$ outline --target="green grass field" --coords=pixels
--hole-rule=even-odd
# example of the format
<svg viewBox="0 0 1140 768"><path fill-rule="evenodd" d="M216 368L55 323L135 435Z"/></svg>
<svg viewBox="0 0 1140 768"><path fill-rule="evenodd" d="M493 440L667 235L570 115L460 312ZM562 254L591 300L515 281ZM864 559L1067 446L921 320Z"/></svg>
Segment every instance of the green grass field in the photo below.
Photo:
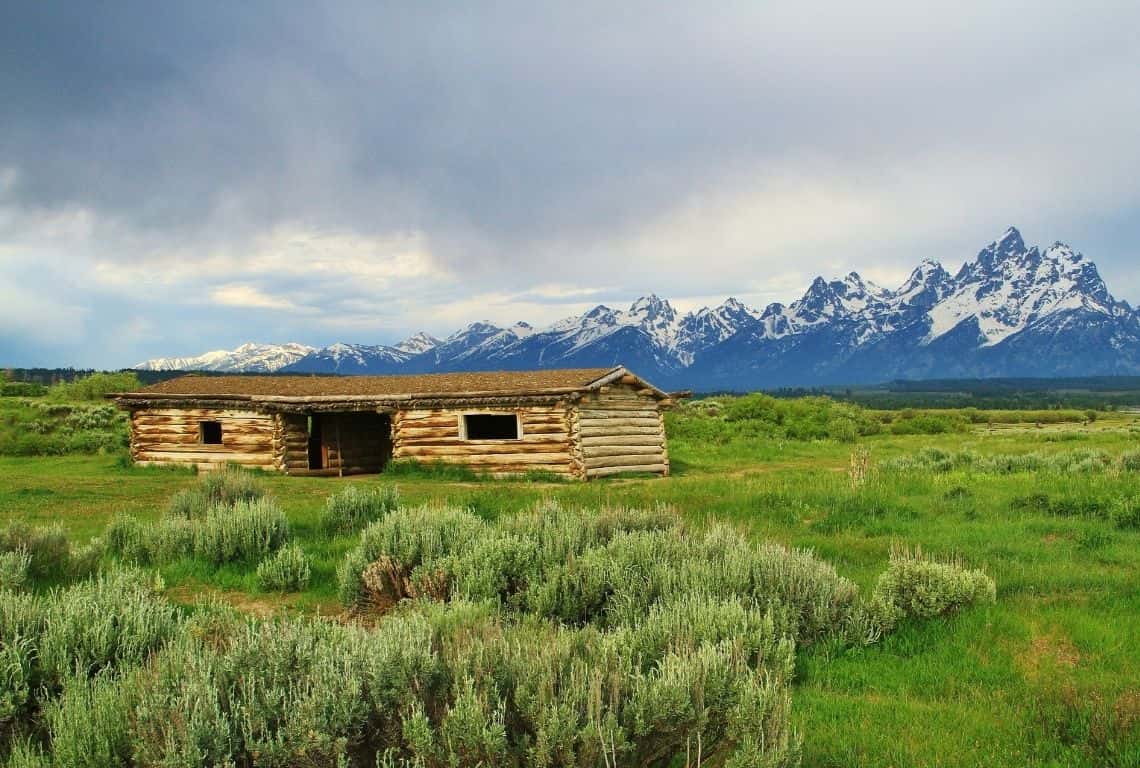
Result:
<svg viewBox="0 0 1140 768"><path fill-rule="evenodd" d="M322 535L316 521L328 495L348 484L397 484L405 502L443 500L470 508L486 520L513 513L549 497L575 507L671 505L695 525L731 521L753 537L811 549L868 593L894 547L905 546L985 569L997 582L997 603L902 627L875 645L850 648L820 643L798 654L793 706L807 766L1075 766L1140 765L1140 532L1134 514L1140 506L1140 472L1109 469L996 473L974 467L885 469L894 460L934 448L988 455L1101 451L1113 459L1140 448L1140 428L1131 415L1103 414L1092 423L985 424L934 435L871 434L851 442L793 439L732 429L713 419L696 424L694 416L670 416L670 453L675 473L666 479L624 478L585 484L508 481L457 481L410 474L399 477L299 478L266 475L264 482L286 511L296 540L312 559L313 577L306 592L284 596L261 593L252 568L182 560L161 568L169 597L186 604L213 593L245 611L339 614L334 570L358 537ZM0 522L63 523L77 543L98 535L120 512L157 520L171 495L197 481L190 472L131 468L115 454L0 458ZM869 469L865 478L853 477L851 464L866 452Z"/></svg>

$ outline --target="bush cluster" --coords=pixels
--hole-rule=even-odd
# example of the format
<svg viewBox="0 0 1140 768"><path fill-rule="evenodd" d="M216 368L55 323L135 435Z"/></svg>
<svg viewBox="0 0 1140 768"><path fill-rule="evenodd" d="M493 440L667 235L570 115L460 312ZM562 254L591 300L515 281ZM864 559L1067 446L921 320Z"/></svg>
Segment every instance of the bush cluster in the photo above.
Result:
<svg viewBox="0 0 1140 768"><path fill-rule="evenodd" d="M873 414L859 406L822 397L810 397L787 399L757 393L744 396L697 400L682 406L669 416L669 434L692 440L704 440L722 443L730 440L766 437L793 440L834 440L850 442L861 436L882 432L882 424Z"/></svg>
<svg viewBox="0 0 1140 768"><path fill-rule="evenodd" d="M46 393L50 399L64 402L87 401L102 401L107 394L137 390L140 385L138 377L134 372L125 371L113 373L94 373L74 380L53 385Z"/></svg>
<svg viewBox="0 0 1140 768"><path fill-rule="evenodd" d="M319 521L321 529L329 534L357 532L369 524L382 518L397 507L399 503L398 487L391 485L367 487L357 485L349 485L340 492L330 496L327 500Z"/></svg>
<svg viewBox="0 0 1140 768"><path fill-rule="evenodd" d="M37 705L44 712L54 764L83 766L170 765L534 766L658 764L701 744L705 759L715 764L785 766L798 763L799 743L789 723L788 679L792 670L792 645L775 632L771 622L738 603L690 600L659 607L639 627L613 632L504 621L492 606L461 601L399 613L372 631L310 619L244 620L217 608L197 612L175 637L144 634L146 657L121 652L110 667L65 677ZM35 749L20 740L20 759L39 759Z"/></svg>
<svg viewBox="0 0 1140 768"><path fill-rule="evenodd" d="M997 597L994 581L980 570L966 569L956 562L941 562L925 557L919 552L893 552L889 567L878 579L872 595L871 605L884 631L888 631L905 618L930 618L947 614L976 603L993 603Z"/></svg>
<svg viewBox="0 0 1140 768"><path fill-rule="evenodd" d="M1131 452L1115 458L1106 452L1093 449L1080 449L1055 453L993 454L980 454L973 451L951 451L928 447L911 454L886 460L879 465L881 469L894 472L922 472L945 473L957 470L968 470L988 474L1005 475L1021 473L1045 472L1066 475L1082 475L1099 474L1112 470L1127 472L1140 471L1140 459Z"/></svg>
<svg viewBox="0 0 1140 768"><path fill-rule="evenodd" d="M261 562L257 569L257 578L259 586L262 590L279 592L302 591L308 586L311 574L309 561L301 547L295 544L287 544Z"/></svg>
<svg viewBox="0 0 1140 768"><path fill-rule="evenodd" d="M176 609L157 595L154 579L137 572L121 570L40 596L0 590L0 733L10 723L34 721L40 711L68 688L67 681L72 677L91 678L139 665L176 633L178 622ZM60 765L77 764L64 761Z"/></svg>
<svg viewBox="0 0 1140 768"><path fill-rule="evenodd" d="M0 381L0 397L39 397L44 395L49 391L47 387L41 384L33 382L22 382Z"/></svg>
<svg viewBox="0 0 1140 768"><path fill-rule="evenodd" d="M96 540L84 547L77 549L72 548L62 524L58 523L47 526L32 526L16 519L0 529L0 561L4 564L0 569L6 571L13 584L21 579L18 574L22 572L22 582L34 581L61 582L70 578L88 575L95 569L102 554L101 542ZM9 583L0 575L0 584Z"/></svg>
<svg viewBox="0 0 1140 768"><path fill-rule="evenodd" d="M285 544L289 537L288 521L277 503L269 497L253 475L240 470L229 469L203 477L194 487L182 491L173 498L163 519L148 524L129 516L116 517L108 527L104 538L107 551L125 560L139 564L164 564L186 557L196 557L215 565L233 562L259 562Z"/></svg>
<svg viewBox="0 0 1140 768"><path fill-rule="evenodd" d="M123 450L128 444L127 418L125 413L108 404L95 405L36 401L0 402L0 455L26 456L43 455L61 455L77 453L109 453Z"/></svg>
<svg viewBox="0 0 1140 768"><path fill-rule="evenodd" d="M24 549L20 548L10 551L0 552L0 589L6 589L14 591L22 589L26 586L29 580L29 572L31 560L30 554Z"/></svg>
<svg viewBox="0 0 1140 768"><path fill-rule="evenodd" d="M264 487L254 474L236 467L229 466L221 470L204 475L195 485L177 492L171 499L167 508L168 517L192 520L204 518L210 509L220 506L231 507L239 502L253 502L267 495Z"/></svg>
<svg viewBox="0 0 1140 768"><path fill-rule="evenodd" d="M1140 498L1134 495L1115 493L1104 495L1092 493L1070 493L1059 496L1052 496L1044 491L1014 498L1011 503L1012 509L1056 516L1108 521L1120 528L1127 529L1140 528Z"/></svg>
<svg viewBox="0 0 1140 768"><path fill-rule="evenodd" d="M493 602L512 613L555 620L568 625L610 629L637 624L659 603L688 596L714 596L738 599L762 613L772 610L784 632L802 643L859 626L861 606L855 586L811 554L770 544L754 545L730 528L719 527L702 534L689 530L677 516L665 509L642 510L613 509L598 513L567 510L550 501L529 514L487 522L462 509L424 507L399 510L363 530L359 546L347 554L338 571L340 597L352 608L374 603L386 608L404 598L424 596Z"/></svg>

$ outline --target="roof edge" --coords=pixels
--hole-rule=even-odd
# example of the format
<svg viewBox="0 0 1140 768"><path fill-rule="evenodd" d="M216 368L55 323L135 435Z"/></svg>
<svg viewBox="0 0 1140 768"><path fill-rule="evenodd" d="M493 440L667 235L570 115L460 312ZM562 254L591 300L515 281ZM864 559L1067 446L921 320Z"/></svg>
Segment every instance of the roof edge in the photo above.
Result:
<svg viewBox="0 0 1140 768"><path fill-rule="evenodd" d="M650 390L650 394L660 400L669 399L670 395L644 378L634 373L622 364L600 378L588 384L586 390L596 390L620 380L627 376L633 379L644 389Z"/></svg>

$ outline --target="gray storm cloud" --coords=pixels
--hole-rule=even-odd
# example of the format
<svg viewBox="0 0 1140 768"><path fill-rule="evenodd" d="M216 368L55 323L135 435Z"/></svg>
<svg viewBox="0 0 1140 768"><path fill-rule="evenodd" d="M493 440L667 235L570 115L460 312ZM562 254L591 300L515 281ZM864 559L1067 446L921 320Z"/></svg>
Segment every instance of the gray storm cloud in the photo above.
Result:
<svg viewBox="0 0 1140 768"><path fill-rule="evenodd" d="M244 340L387 341L422 326L438 332L482 316L543 322L597 300L623 301L651 291L678 298L744 293L756 302L789 298L815 275L856 268L889 281L923 256L961 261L1010 222L1038 240L1067 239L1099 262L1112 288L1129 299L1140 295L1134 260L1140 192L1140 102L1131 97L1140 56L1129 37L1140 21L1135 3L763 3L385 4L14 2L0 10L0 301L0 356L19 362L118 365L149 354L191 352Z"/></svg>

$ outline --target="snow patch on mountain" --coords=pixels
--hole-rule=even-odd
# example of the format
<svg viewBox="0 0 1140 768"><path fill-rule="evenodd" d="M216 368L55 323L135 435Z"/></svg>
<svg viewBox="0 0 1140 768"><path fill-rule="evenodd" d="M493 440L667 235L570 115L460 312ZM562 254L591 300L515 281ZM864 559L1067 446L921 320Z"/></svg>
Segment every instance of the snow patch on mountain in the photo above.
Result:
<svg viewBox="0 0 1140 768"><path fill-rule="evenodd" d="M436 347L442 342L439 339L425 332L421 331L395 345L394 348L412 355L420 354Z"/></svg>
<svg viewBox="0 0 1140 768"><path fill-rule="evenodd" d="M1118 312L1118 304L1109 294L1094 265L1067 245L1056 243L1043 252L1037 247L1027 248L1017 230L1011 227L998 239L981 251L975 261L964 265L956 278L953 292L929 310L930 330L925 342L929 343L952 330L967 319L975 319L984 340L982 346L994 346L1053 314L1070 310L1080 310L1112 316Z"/></svg>
<svg viewBox="0 0 1140 768"><path fill-rule="evenodd" d="M145 361L132 367L137 370L164 371L193 370L197 371L230 372L236 371L266 373L275 372L301 359L315 351L314 347L298 343L272 344L246 343L232 350L215 350L195 356L159 358Z"/></svg>

